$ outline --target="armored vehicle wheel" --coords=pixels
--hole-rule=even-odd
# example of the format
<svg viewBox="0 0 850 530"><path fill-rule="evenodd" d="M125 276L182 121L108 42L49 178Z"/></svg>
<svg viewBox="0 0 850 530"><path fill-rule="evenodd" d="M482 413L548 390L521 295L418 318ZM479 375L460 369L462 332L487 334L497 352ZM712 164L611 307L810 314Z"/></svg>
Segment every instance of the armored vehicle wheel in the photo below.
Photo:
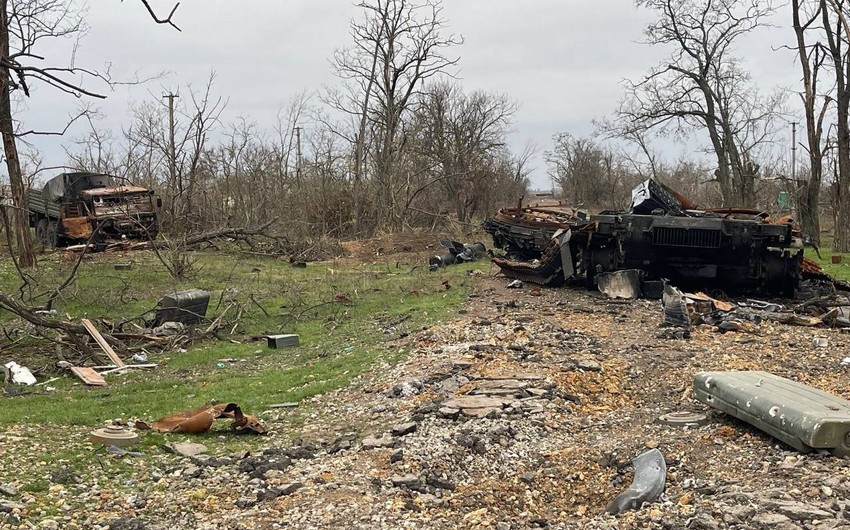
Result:
<svg viewBox="0 0 850 530"><path fill-rule="evenodd" d="M54 248L58 246L59 242L58 223L55 221L50 221L47 226L46 235L46 244Z"/></svg>
<svg viewBox="0 0 850 530"><path fill-rule="evenodd" d="M47 237L48 227L48 223L47 219L42 218L37 221L36 226L36 237L38 242L43 245L49 245L48 236Z"/></svg>

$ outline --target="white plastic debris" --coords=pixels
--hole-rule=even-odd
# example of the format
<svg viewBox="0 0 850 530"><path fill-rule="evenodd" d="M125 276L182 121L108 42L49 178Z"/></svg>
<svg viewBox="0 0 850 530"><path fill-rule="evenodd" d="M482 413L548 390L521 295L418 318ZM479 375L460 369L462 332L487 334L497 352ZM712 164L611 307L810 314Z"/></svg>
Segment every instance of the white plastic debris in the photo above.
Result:
<svg viewBox="0 0 850 530"><path fill-rule="evenodd" d="M20 366L17 362L11 361L5 365L11 375L11 382L14 384L20 384L28 386L36 385L37 380L28 368Z"/></svg>
<svg viewBox="0 0 850 530"><path fill-rule="evenodd" d="M135 354L132 356L132 360L139 363L143 363L147 362L148 358L146 350Z"/></svg>
<svg viewBox="0 0 850 530"><path fill-rule="evenodd" d="M841 366L850 366L850 357L845 357L841 362Z"/></svg>

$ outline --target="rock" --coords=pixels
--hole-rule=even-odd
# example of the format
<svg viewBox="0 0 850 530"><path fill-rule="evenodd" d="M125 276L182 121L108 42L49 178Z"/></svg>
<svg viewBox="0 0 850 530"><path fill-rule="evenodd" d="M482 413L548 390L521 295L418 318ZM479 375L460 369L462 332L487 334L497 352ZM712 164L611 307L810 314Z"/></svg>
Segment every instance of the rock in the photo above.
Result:
<svg viewBox="0 0 850 530"><path fill-rule="evenodd" d="M362 440L362 450L368 450L380 448L392 448L395 444L395 439L390 435L385 433L378 437L372 435L367 437Z"/></svg>
<svg viewBox="0 0 850 530"><path fill-rule="evenodd" d="M602 372L602 366L598 363L594 361L590 360L578 360L576 363L576 367L581 370L585 371L594 372Z"/></svg>
<svg viewBox="0 0 850 530"><path fill-rule="evenodd" d="M764 512L756 515L752 518L751 523L757 527L768 528L773 528L778 525L786 523L790 523L790 519L784 515L776 513L770 513Z"/></svg>
<svg viewBox="0 0 850 530"><path fill-rule="evenodd" d="M190 465L183 469L182 476L190 478L198 478L202 475L203 471L200 467L194 465Z"/></svg>
<svg viewBox="0 0 850 530"><path fill-rule="evenodd" d="M520 476L520 480L526 484L530 484L535 480L536 476L537 475L533 472L525 472Z"/></svg>
<svg viewBox="0 0 850 530"><path fill-rule="evenodd" d="M490 407L486 408L472 408L462 409L463 414L473 417L478 418L494 417L498 415L502 409L501 407Z"/></svg>
<svg viewBox="0 0 850 530"><path fill-rule="evenodd" d="M16 510L22 510L26 507L23 504L9 501L0 501L0 513L11 513Z"/></svg>
<svg viewBox="0 0 850 530"><path fill-rule="evenodd" d="M9 484L5 485L0 485L0 495L8 497L15 497L19 494L17 489L14 485Z"/></svg>
<svg viewBox="0 0 850 530"><path fill-rule="evenodd" d="M793 520L801 521L804 520L813 520L833 518L834 516L831 512L801 503L783 503L776 506L775 510Z"/></svg>
<svg viewBox="0 0 850 530"><path fill-rule="evenodd" d="M443 403L443 407L465 410L466 409L489 409L493 408L500 409L505 405L510 403L513 399L507 399L495 397L483 396L462 396L448 400Z"/></svg>
<svg viewBox="0 0 850 530"><path fill-rule="evenodd" d="M402 461L404 457L404 453L402 449L397 449L391 454L390 459L390 463L396 463Z"/></svg>
<svg viewBox="0 0 850 530"><path fill-rule="evenodd" d="M46 519L42 521L39 526L43 529L46 530L60 530L60 525L56 520L50 519Z"/></svg>
<svg viewBox="0 0 850 530"><path fill-rule="evenodd" d="M705 513L700 513L689 521L687 527L688 530L718 530L720 527L718 522L710 515Z"/></svg>
<svg viewBox="0 0 850 530"><path fill-rule="evenodd" d="M409 422L392 427L391 434L395 436L404 436L411 433L415 432L417 428L417 424L414 422Z"/></svg>
<svg viewBox="0 0 850 530"><path fill-rule="evenodd" d="M123 517L113 521L109 526L109 530L146 530L147 526L145 522L141 520L127 517Z"/></svg>
<svg viewBox="0 0 850 530"><path fill-rule="evenodd" d="M498 522L496 525L496 530L511 530L511 526L509 523L503 522Z"/></svg>
<svg viewBox="0 0 850 530"><path fill-rule="evenodd" d="M408 487L415 484L419 482L419 478L413 474L408 474L402 476L398 475L391 477L391 481L394 486L399 487Z"/></svg>
<svg viewBox="0 0 850 530"><path fill-rule="evenodd" d="M290 495L299 489L304 485L301 483L296 482L287 484L280 488L280 496Z"/></svg>
<svg viewBox="0 0 850 530"><path fill-rule="evenodd" d="M453 491L457 487L452 481L436 476L432 475L427 477L426 483L434 488Z"/></svg>
<svg viewBox="0 0 850 530"><path fill-rule="evenodd" d="M448 407L441 407L438 411L439 415L443 417L453 419L457 419L460 413L459 409Z"/></svg>
<svg viewBox="0 0 850 530"><path fill-rule="evenodd" d="M175 443L166 444L164 447L172 453L187 457L193 457L207 452L208 450L207 446L199 443L189 442L181 442Z"/></svg>

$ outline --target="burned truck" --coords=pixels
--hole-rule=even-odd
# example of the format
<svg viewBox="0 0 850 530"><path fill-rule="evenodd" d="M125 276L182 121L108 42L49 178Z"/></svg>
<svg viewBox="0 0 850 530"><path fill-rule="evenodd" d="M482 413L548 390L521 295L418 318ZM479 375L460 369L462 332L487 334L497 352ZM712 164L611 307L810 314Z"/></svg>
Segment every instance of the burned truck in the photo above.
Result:
<svg viewBox="0 0 850 530"><path fill-rule="evenodd" d="M583 275L589 288L594 288L597 274L630 269L641 270L647 280L665 279L685 288L719 288L738 291L754 290L774 295L792 297L800 279L803 255L802 240L789 218L773 221L767 213L743 209L699 209L667 188L650 179L634 189L631 208L626 211L608 211L592 216L586 221L568 225L569 236L551 240L538 262L530 263L501 259L493 260L507 276L547 284L562 283L570 276Z"/></svg>
<svg viewBox="0 0 850 530"><path fill-rule="evenodd" d="M84 172L62 174L48 181L42 189L29 189L27 199L30 216L30 226L35 228L38 240L48 246L62 247L88 241L96 231L96 241L127 238L144 239L154 239L158 232L156 211L159 204L152 191L136 186L116 184L116 178L110 175Z"/></svg>

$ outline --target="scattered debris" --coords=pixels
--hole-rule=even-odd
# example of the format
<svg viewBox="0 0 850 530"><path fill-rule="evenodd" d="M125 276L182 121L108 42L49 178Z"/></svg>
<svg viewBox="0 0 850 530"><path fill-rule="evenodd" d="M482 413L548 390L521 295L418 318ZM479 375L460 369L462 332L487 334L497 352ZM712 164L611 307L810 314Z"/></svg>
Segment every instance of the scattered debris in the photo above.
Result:
<svg viewBox="0 0 850 530"><path fill-rule="evenodd" d="M93 444L98 445L124 447L132 446L138 442L138 435L128 430L122 426L116 425L107 426L109 427L93 430L90 434L90 440Z"/></svg>
<svg viewBox="0 0 850 530"><path fill-rule="evenodd" d="M89 319L80 319L83 326L106 354L109 359L115 364L117 368L123 368L125 364L108 343L104 337L100 333Z"/></svg>
<svg viewBox="0 0 850 530"><path fill-rule="evenodd" d="M255 416L244 415L238 405L234 403L221 403L188 410L164 417L150 424L143 421L136 421L136 428L143 430L152 430L165 433L179 432L189 434L199 434L207 432L215 419L226 418L233 420L230 427L232 431L239 433L251 432L259 434L266 434L266 430Z"/></svg>
<svg viewBox="0 0 850 530"><path fill-rule="evenodd" d="M807 453L815 449L830 449L837 456L850 456L850 401L799 383L762 371L741 371L737 372L702 372L694 375L694 389L697 400L721 411L747 422L802 452Z"/></svg>
<svg viewBox="0 0 850 530"><path fill-rule="evenodd" d="M289 347L297 347L300 343L299 335L295 334L283 334L279 335L267 335L267 346L271 349L281 349Z"/></svg>
<svg viewBox="0 0 850 530"><path fill-rule="evenodd" d="M688 411L677 411L662 415L659 419L660 422L668 425L688 427L695 427L703 425L708 421L707 415Z"/></svg>
<svg viewBox="0 0 850 530"><path fill-rule="evenodd" d="M691 322L684 294L679 290L671 285L667 284L664 289L662 300L662 305L664 316L664 325L675 328L679 328L686 331L690 330Z"/></svg>
<svg viewBox="0 0 850 530"><path fill-rule="evenodd" d="M507 288L512 289L522 289L524 285L522 281L520 280L513 280L507 284Z"/></svg>
<svg viewBox="0 0 850 530"><path fill-rule="evenodd" d="M20 384L30 386L34 385L38 382L27 366L26 368L13 361L11 361L4 365L6 374L5 379L5 383Z"/></svg>
<svg viewBox="0 0 850 530"><path fill-rule="evenodd" d="M448 252L442 255L437 255L429 258L429 270L434 271L440 268L458 263L469 262L477 260L486 253L486 248L483 243L475 243L468 245L455 241L445 240L441 240L440 245L448 249Z"/></svg>
<svg viewBox="0 0 850 530"><path fill-rule="evenodd" d="M642 290L641 286L643 275L642 271L635 269L629 269L606 273L602 273L597 276L597 284L599 291L610 298L632 300L640 298Z"/></svg>
<svg viewBox="0 0 850 530"><path fill-rule="evenodd" d="M205 318L211 294L207 291L199 289L192 289L190 290L180 291L164 297L159 301L153 326L160 326L167 322L176 322L187 325L197 323Z"/></svg>
<svg viewBox="0 0 850 530"><path fill-rule="evenodd" d="M94 386L107 386L108 384L101 374L97 373L93 368L87 367L79 367L73 366L69 368L71 372L87 385Z"/></svg>
<svg viewBox="0 0 850 530"><path fill-rule="evenodd" d="M548 247L556 232L567 229L587 221L588 216L586 212L567 207L555 206L544 208L511 208L499 210L492 219L485 220L483 227L493 238L494 246L505 250L508 260L528 261L542 258L543 250Z"/></svg>
<svg viewBox="0 0 850 530"><path fill-rule="evenodd" d="M615 498L606 509L607 513L617 515L629 510L639 509L645 502L650 503L656 500L664 491L666 479L666 464L663 454L657 449L652 449L634 458L632 462L634 469L634 480L630 487Z"/></svg>

